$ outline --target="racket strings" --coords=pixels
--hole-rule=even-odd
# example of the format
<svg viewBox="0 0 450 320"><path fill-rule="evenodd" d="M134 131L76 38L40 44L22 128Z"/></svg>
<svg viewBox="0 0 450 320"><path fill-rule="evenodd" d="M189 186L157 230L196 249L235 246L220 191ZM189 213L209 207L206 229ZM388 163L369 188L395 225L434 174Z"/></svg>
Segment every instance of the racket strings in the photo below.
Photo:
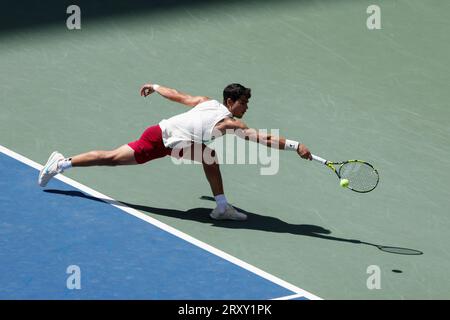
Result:
<svg viewBox="0 0 450 320"><path fill-rule="evenodd" d="M372 190L377 186L379 178L377 171L372 167L366 163L355 161L347 162L342 165L339 170L339 174L342 179L349 179L349 188L361 192L368 192Z"/></svg>

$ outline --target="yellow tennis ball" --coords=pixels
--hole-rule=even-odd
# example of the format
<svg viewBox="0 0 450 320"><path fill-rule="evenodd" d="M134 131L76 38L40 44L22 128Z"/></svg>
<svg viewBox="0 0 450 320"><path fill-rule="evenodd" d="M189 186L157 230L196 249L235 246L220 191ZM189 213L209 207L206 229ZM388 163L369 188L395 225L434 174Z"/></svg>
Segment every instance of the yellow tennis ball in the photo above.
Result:
<svg viewBox="0 0 450 320"><path fill-rule="evenodd" d="M340 185L345 188L348 187L349 183L349 180L347 179L341 179L340 181Z"/></svg>

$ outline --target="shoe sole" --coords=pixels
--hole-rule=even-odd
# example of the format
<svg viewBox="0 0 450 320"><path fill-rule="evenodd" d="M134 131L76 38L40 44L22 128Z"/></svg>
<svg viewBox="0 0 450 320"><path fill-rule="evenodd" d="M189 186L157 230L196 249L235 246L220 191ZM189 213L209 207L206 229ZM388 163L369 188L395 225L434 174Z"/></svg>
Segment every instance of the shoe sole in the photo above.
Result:
<svg viewBox="0 0 450 320"><path fill-rule="evenodd" d="M50 165L54 163L53 158L58 152L56 151L54 151L50 156L46 164L42 169L40 172L39 177L38 183L41 187L45 187L48 183L50 179L49 178L46 182L42 181L42 178L44 174L45 174L47 169ZM41 182L40 184L39 182L40 180Z"/></svg>

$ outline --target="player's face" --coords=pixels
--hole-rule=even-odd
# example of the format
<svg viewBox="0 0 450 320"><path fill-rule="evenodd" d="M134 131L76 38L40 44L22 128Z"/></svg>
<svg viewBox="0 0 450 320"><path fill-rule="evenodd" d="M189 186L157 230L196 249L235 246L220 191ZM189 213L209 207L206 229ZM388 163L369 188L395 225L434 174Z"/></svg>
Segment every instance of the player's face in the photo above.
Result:
<svg viewBox="0 0 450 320"><path fill-rule="evenodd" d="M249 100L247 97L243 96L242 95L239 99L234 102L232 102L231 109L231 111L235 117L240 118L242 118L248 108L248 104Z"/></svg>

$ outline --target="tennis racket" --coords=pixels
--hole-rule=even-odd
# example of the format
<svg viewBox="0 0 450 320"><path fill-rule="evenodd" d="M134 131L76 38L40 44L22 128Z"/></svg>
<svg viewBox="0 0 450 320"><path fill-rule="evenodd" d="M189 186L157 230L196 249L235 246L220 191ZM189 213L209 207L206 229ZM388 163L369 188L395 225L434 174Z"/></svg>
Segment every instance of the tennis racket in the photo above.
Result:
<svg viewBox="0 0 450 320"><path fill-rule="evenodd" d="M320 157L312 154L312 159L326 166L335 172L339 179L347 179L349 183L347 187L348 188L353 191L361 193L366 193L371 191L375 189L378 184L379 180L379 175L377 170L369 163L364 161L358 160L350 160L342 162L331 162Z"/></svg>

